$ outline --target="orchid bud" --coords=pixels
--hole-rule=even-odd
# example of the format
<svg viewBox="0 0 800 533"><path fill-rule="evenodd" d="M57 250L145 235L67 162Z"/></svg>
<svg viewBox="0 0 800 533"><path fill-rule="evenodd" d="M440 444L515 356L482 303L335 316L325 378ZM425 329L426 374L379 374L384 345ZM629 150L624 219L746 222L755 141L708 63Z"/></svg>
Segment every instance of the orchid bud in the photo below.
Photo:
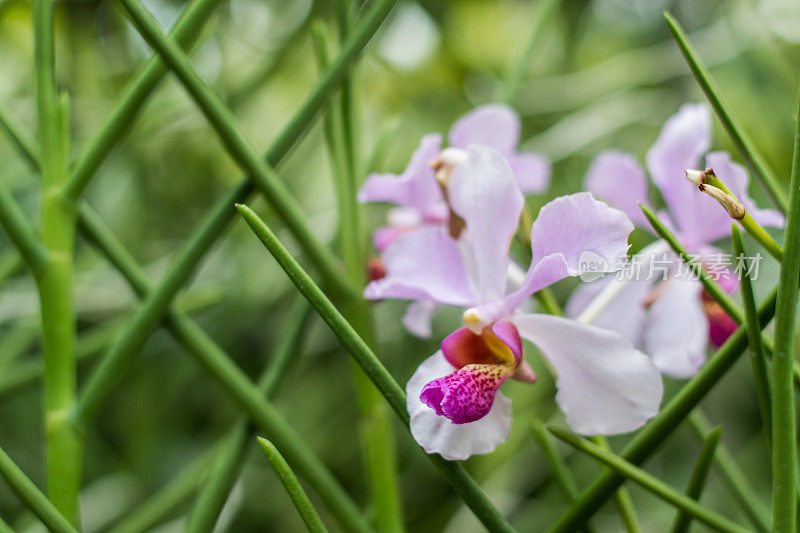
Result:
<svg viewBox="0 0 800 533"><path fill-rule="evenodd" d="M702 184L697 188L702 192L707 194L718 201L726 210L731 218L739 220L743 218L746 213L744 205L731 195L726 193L720 189L710 185Z"/></svg>
<svg viewBox="0 0 800 533"><path fill-rule="evenodd" d="M446 187L448 183L451 171L454 167L468 158L468 153L464 150L457 148L450 147L444 149L436 159L431 162L431 166L434 170L436 174L436 178L442 187Z"/></svg>

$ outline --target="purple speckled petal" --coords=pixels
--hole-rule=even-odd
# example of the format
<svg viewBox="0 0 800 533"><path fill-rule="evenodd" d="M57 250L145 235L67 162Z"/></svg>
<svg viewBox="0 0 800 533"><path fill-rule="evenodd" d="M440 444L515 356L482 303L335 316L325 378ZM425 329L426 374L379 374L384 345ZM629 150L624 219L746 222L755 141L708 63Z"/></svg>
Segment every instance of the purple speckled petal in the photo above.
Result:
<svg viewBox="0 0 800 533"><path fill-rule="evenodd" d="M691 241L683 243L688 247L692 248L702 243L699 237L703 233L704 217L703 203L707 200L688 184L683 170L698 168L701 162L700 158L709 148L711 140L711 118L708 108L703 104L684 104L680 110L665 123L657 140L647 154L647 166L654 182L670 209L670 213L678 227L682 236Z"/></svg>
<svg viewBox="0 0 800 533"><path fill-rule="evenodd" d="M522 336L538 347L551 363L557 372L556 386L558 390L556 400L566 416L567 423L575 432L586 435L625 433L637 429L658 412L663 390L660 373L649 357L635 349L628 340L617 333L556 316L529 314L515 316L514 322Z"/></svg>
<svg viewBox="0 0 800 533"><path fill-rule="evenodd" d="M409 305L402 319L403 324L409 332L418 337L423 338L429 338L431 335L431 322L433 314L438 308L438 303L427 300L414 301Z"/></svg>
<svg viewBox="0 0 800 533"><path fill-rule="evenodd" d="M406 386L407 408L411 419L410 429L415 440L429 453L438 453L447 460L463 460L474 454L481 454L491 452L508 439L511 423L511 400L499 392L495 396L494 402L488 414L479 420L468 424L455 424L447 418L438 415L420 400L421 389L431 381L449 374L456 370L443 356L440 351L422 362Z"/></svg>
<svg viewBox="0 0 800 533"><path fill-rule="evenodd" d="M704 362L709 330L708 321L704 312L701 299L702 284L697 280L672 278L662 283L666 284L647 312L644 330L644 350L652 357L654 362L661 372L676 378L687 378L695 375Z"/></svg>
<svg viewBox="0 0 800 533"><path fill-rule="evenodd" d="M506 156L518 186L523 194L535 194L544 192L548 188L550 181L550 173L551 169L550 164L547 158L539 154L531 152L524 152Z"/></svg>
<svg viewBox="0 0 800 533"><path fill-rule="evenodd" d="M419 147L414 153L408 165L402 174L373 174L369 176L360 190L357 197L359 202L389 202L400 205L417 208L422 214L433 209L444 200L441 191L430 163L437 158L441 150L442 138L440 134L430 134L423 137Z"/></svg>
<svg viewBox="0 0 800 533"><path fill-rule="evenodd" d="M520 124L519 118L514 110L504 104L488 104L476 108L456 121L451 128L448 136L450 146L466 149L473 145L481 145L490 147L495 149L505 156L511 155L516 148L519 140Z"/></svg>
<svg viewBox="0 0 800 533"><path fill-rule="evenodd" d="M468 158L453 169L448 185L448 195L453 211L465 221L467 230L469 266L474 270L476 286L482 302L497 301L505 295L510 242L517 229L524 201L507 163L496 150L480 146L472 146L468 151Z"/></svg>
<svg viewBox="0 0 800 533"><path fill-rule="evenodd" d="M433 226L424 226L418 229L406 232L395 239L384 251L382 258L386 276L367 285L364 293L366 298L373 299L395 298L417 300L430 300L446 304L468 307L476 302L477 296L473 290L462 260L461 253L455 241L448 236L445 228Z"/></svg>
<svg viewBox="0 0 800 533"><path fill-rule="evenodd" d="M632 155L615 151L608 151L600 154L595 158L589 168L586 179L586 189L600 199L607 202L611 206L624 212L638 227L649 230L650 226L639 206L639 202L649 205L647 183L647 178L644 170Z"/></svg>
<svg viewBox="0 0 800 533"><path fill-rule="evenodd" d="M758 208L754 202L749 196L747 190L749 179L747 172L744 167L733 162L727 152L713 152L706 155L706 163L727 186L731 191L744 205L748 213L762 226L782 227L785 222L783 215L776 210ZM703 200L703 226L700 232L706 244L730 235L731 220L726 211L712 198L702 194Z"/></svg>
<svg viewBox="0 0 800 533"><path fill-rule="evenodd" d="M492 406L497 390L510 376L512 372L507 366L492 364L472 364L463 367L452 373L427 383L423 388L420 394L420 400L434 410L438 415L446 417L456 424L462 424L477 421L488 414Z"/></svg>

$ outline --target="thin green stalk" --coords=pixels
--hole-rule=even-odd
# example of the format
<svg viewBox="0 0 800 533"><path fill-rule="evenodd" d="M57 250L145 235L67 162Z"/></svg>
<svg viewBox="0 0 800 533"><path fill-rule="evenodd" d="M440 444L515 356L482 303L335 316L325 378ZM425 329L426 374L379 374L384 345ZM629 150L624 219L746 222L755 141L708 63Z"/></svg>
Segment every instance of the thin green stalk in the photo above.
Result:
<svg viewBox="0 0 800 533"><path fill-rule="evenodd" d="M81 153L73 167L67 184L63 194L74 202L78 200L105 159L129 129L147 99L169 70L157 53L129 85L123 96L111 112L108 118L89 144ZM191 49L198 41L205 23L223 0L193 0L175 24L170 34L171 39L185 50Z"/></svg>
<svg viewBox="0 0 800 533"><path fill-rule="evenodd" d="M68 419L68 413L74 406L76 394L76 371L75 356L76 326L74 310L74 274L73 257L76 222L74 206L61 195L67 179L67 161L69 150L69 105L67 97L60 99L56 90L53 8L53 0L34 0L33 8L35 53L34 64L38 125L42 173L42 241L48 252L47 259L36 277L40 300L45 363L44 410L46 441L48 494L58 509L74 524L77 520L77 502L80 485L82 456L80 439Z"/></svg>
<svg viewBox="0 0 800 533"><path fill-rule="evenodd" d="M232 204L244 201L254 189L248 177L244 177L236 188L220 199L206 216L201 224L178 253L161 282L149 295L131 320L129 325L103 359L102 363L90 377L80 398L76 410L75 418L78 424L85 423L94 416L111 393L130 361L143 345L148 335L163 318L173 297L195 270L200 260L226 228L235 211L230 208ZM270 146L264 157L272 167L276 166L304 135L341 80L345 71L366 46L390 11L393 2L385 0L374 5L342 48L341 53L293 117Z"/></svg>
<svg viewBox="0 0 800 533"><path fill-rule="evenodd" d="M616 492L614 496L614 504L626 530L630 533L638 533L642 531L639 521L628 490L624 487L620 487ZM606 436L598 435L591 438L591 441L600 448L608 452L612 452Z"/></svg>
<svg viewBox="0 0 800 533"><path fill-rule="evenodd" d="M208 475L211 462L217 452L217 448L212 448L194 460L166 484L138 505L109 530L109 533L142 533L153 529L162 522L181 505L186 502L197 489L203 481L211 481Z"/></svg>
<svg viewBox="0 0 800 533"><path fill-rule="evenodd" d="M48 250L38 238L35 231L5 185L0 180L0 223L8 235L11 241L21 254L25 262L34 273L38 273L42 271L48 259Z"/></svg>
<svg viewBox="0 0 800 533"><path fill-rule="evenodd" d="M660 480L620 457L613 454L599 446L559 428L552 427L548 429L558 438L582 452L598 460L623 476L638 484L647 490L718 531L742 533L749 531L737 524L697 503L694 499L677 491Z"/></svg>
<svg viewBox="0 0 800 533"><path fill-rule="evenodd" d="M334 174L339 217L339 232L346 272L355 285L362 286L366 283L367 235L363 229L361 208L356 199L357 192L354 138L354 87L346 83L343 87L342 106L329 106L324 117L325 134ZM353 363L354 379L359 411L359 426L369 479L371 496L375 506L377 530L384 532L399 532L404 530L402 508L397 470L394 434L385 405L380 394L369 379L358 366ZM343 304L344 315L373 351L376 347L374 328L369 303L360 295ZM315 24L311 29L320 69L327 69L329 61L324 27ZM340 16L346 19L346 14Z"/></svg>
<svg viewBox="0 0 800 533"><path fill-rule="evenodd" d="M347 283L348 278L342 276L338 261L328 248L318 241L312 229L306 222L307 217L298 203L274 172L249 144L236 125L236 119L215 91L205 84L193 68L183 51L173 42L166 38L152 14L137 0L119 0L143 37L162 57L184 86L219 136L231 156L249 175L266 199L286 224L305 252L314 263L328 284L343 294L358 293L358 289ZM384 0L384 3L394 3Z"/></svg>
<svg viewBox="0 0 800 533"><path fill-rule="evenodd" d="M195 358L233 397L265 434L280 444L297 469L318 492L333 513L347 529L366 532L369 528L357 507L320 460L305 444L303 440L296 434L271 403L265 400L259 390L220 347L195 323L183 313L171 308L166 318L166 324L171 333L182 343ZM151 290L147 277L130 254L85 206L82 226L92 242L96 244L125 277L137 294L146 299Z"/></svg>
<svg viewBox="0 0 800 533"><path fill-rule="evenodd" d="M317 311L343 345L370 378L396 413L407 429L410 419L406 409L405 393L364 341L309 276L283 246L263 221L247 206L237 204L237 209L248 224L298 289ZM434 454L428 454L429 459L444 473L459 496L490 531L514 531L511 526L491 503L479 487L466 472L460 463L447 461Z"/></svg>
<svg viewBox="0 0 800 533"><path fill-rule="evenodd" d="M783 244L784 258L781 264L778 287L772 367L773 372L772 387L772 455L773 477L772 509L773 513L772 530L779 533L796 532L797 499L796 494L798 461L795 410L793 390L793 351L795 316L797 303L798 275L800 268L800 117L796 117L796 126L790 187L790 198Z"/></svg>
<svg viewBox="0 0 800 533"><path fill-rule="evenodd" d="M257 440L267 460L273 468L281 481L302 519L311 533L323 533L328 531L319 517L310 500L286 461L281 455L277 448L270 442L264 438L258 437Z"/></svg>
<svg viewBox="0 0 800 533"><path fill-rule="evenodd" d="M558 0L542 0L534 11L532 19L528 25L529 31L525 40L525 45L516 61L511 64L505 75L500 95L499 101L510 104L517 93L520 84L531 62L543 29L548 27L548 23L558 4Z"/></svg>
<svg viewBox="0 0 800 533"><path fill-rule="evenodd" d="M744 351L747 344L746 332L740 328L728 340L681 389L661 410L658 414L633 437L625 447L621 455L626 461L639 465L655 452L671 433L675 431L691 412L733 365ZM578 497L547 531L552 533L573 531L593 515L624 481L625 477L615 472L606 471L599 474L581 493ZM777 293L773 290L759 307L759 322L763 327L770 321L774 313Z"/></svg>
<svg viewBox="0 0 800 533"><path fill-rule="evenodd" d="M771 389L769 381L769 375L757 317L755 300L751 281L748 275L749 265L746 257L741 233L736 224L732 224L732 246L734 257L739 258L745 263L743 272L740 279L741 295L743 303L751 357L751 363L755 380L756 390L763 426L767 435L768 441L771 441L771 433L772 429L770 400L771 396Z"/></svg>
<svg viewBox="0 0 800 533"><path fill-rule="evenodd" d="M786 214L788 203L786 193L779 183L771 169L767 166L762 157L744 131L733 117L728 107L723 101L720 93L708 70L702 62L692 47L679 23L670 14L665 12L664 16L671 32L696 80L712 107L735 147L762 187L773 204L782 212Z"/></svg>
<svg viewBox="0 0 800 533"><path fill-rule="evenodd" d="M15 119L11 115L4 106L0 106L0 126L17 149L32 167L37 168L39 156L38 152L39 148L34 141L22 133L24 130L21 124Z"/></svg>
<svg viewBox="0 0 800 533"><path fill-rule="evenodd" d="M760 504L763 500L762 496L750 484L748 478L738 465L733 456L727 448L724 443L719 443L715 455L715 459L723 478L737 502L757 531L764 533L769 533L768 519L764 507ZM701 409L697 407L689 416L689 422L692 430L699 439L704 439L711 429L711 425Z"/></svg>
<svg viewBox="0 0 800 533"><path fill-rule="evenodd" d="M721 426L718 426L710 431L704 440L700 453L694 467L685 491L686 495L694 500L699 500L705 485L709 472L714 460L715 452L721 436L722 430ZM682 508L678 513L671 529L672 533L687 533L693 517Z"/></svg>
<svg viewBox="0 0 800 533"><path fill-rule="evenodd" d="M572 502L578 494L578 488L572 473L561 458L545 425L541 420L537 419L533 423L533 432L553 475L568 501ZM581 530L587 533L591 533L592 529L587 522Z"/></svg>
<svg viewBox="0 0 800 533"><path fill-rule="evenodd" d="M214 461L209 478L199 493L186 525L186 531L192 533L209 532L213 530L220 513L238 477L248 449L255 431L247 417L242 417L227 434ZM275 388L288 369L291 362L298 359L303 343L307 336L307 330L311 309L304 300L299 300L291 310L279 344L259 379L257 387L266 398L270 398Z"/></svg>
<svg viewBox="0 0 800 533"><path fill-rule="evenodd" d="M1 517L0 520L0 533L14 533L14 531Z"/></svg>
<svg viewBox="0 0 800 533"><path fill-rule="evenodd" d="M50 530L57 533L77 533L77 529L72 524L36 486L13 461L1 447L0 449L0 474L8 483L13 491L32 512L37 515Z"/></svg>

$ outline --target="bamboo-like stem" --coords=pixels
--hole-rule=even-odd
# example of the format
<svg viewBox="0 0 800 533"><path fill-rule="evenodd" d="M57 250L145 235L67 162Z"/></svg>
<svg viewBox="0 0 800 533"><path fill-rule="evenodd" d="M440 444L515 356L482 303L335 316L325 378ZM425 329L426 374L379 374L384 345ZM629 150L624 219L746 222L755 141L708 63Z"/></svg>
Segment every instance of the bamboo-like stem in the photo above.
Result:
<svg viewBox="0 0 800 533"><path fill-rule="evenodd" d="M63 197L62 192L67 179L67 161L69 150L69 99L58 97L55 80L54 7L53 0L35 0L33 4L35 51L35 77L43 192L42 201L42 241L48 251L47 260L36 276L40 300L45 362L44 397L48 493L55 506L73 523L77 523L77 505L82 464L81 440L69 421L68 413L74 406L76 395L76 322L74 308L74 270L73 259L76 219L74 205Z"/></svg>
<svg viewBox="0 0 800 533"><path fill-rule="evenodd" d="M768 520L765 509L760 504L763 500L762 496L750 484L747 477L738 465L733 456L724 443L720 442L715 453L715 459L723 478L735 499L749 519L756 530L762 533L769 533ZM703 440L711 429L711 424L699 407L689 414L689 422L692 430L699 439Z"/></svg>
<svg viewBox="0 0 800 533"><path fill-rule="evenodd" d="M744 131L734 119L728 107L724 103L718 88L712 79L707 69L693 49L680 25L669 13L665 13L666 22L688 65L732 142L775 207L786 214L788 204L785 190L780 186L776 177L766 164L760 154Z"/></svg>
<svg viewBox="0 0 800 533"><path fill-rule="evenodd" d="M75 418L78 423L84 423L94 416L111 393L131 358L135 356L149 334L167 313L170 302L178 290L192 274L203 256L222 233L235 212L230 205L246 200L254 189L249 179L245 176L238 186L218 200L197 229L176 256L162 281L150 293L116 343L111 347L100 365L90 377L78 402ZM289 122L273 142L264 156L272 167L280 163L296 143L302 138L341 80L346 70L368 43L390 11L392 3L384 1L373 5L343 47L339 56Z"/></svg>
<svg viewBox="0 0 800 533"><path fill-rule="evenodd" d="M771 433L772 429L770 400L771 396L771 389L769 381L769 373L766 362L763 345L761 341L761 333L759 328L753 289L750 278L747 274L750 265L746 264L740 281L740 285L751 356L751 363L755 381L757 397L763 425L766 433L768 442L771 442ZM747 263L741 232L736 224L732 224L732 247L735 257L740 258Z"/></svg>
<svg viewBox="0 0 800 533"><path fill-rule="evenodd" d="M356 177L357 171L354 144L354 89L351 83L344 83L342 93L341 106L329 106L324 117L325 134L333 170L339 217L339 233L346 273L356 287L366 284L367 236L363 226L362 210L356 199L357 189ZM364 455L370 482L370 490L375 507L377 530L384 532L399 532L404 530L393 430L381 395L360 368L353 363L354 379L360 418L359 423ZM375 351L376 341L369 303L360 295L347 301L342 307L344 315L370 347ZM320 25L312 25L312 35L318 62L322 70L328 68L329 59L324 28ZM340 13L340 18L347 19L347 13ZM347 24L346 19L342 24L343 31Z"/></svg>
<svg viewBox="0 0 800 533"><path fill-rule="evenodd" d="M11 488L32 512L37 515L50 530L59 533L77 533L77 529L72 524L36 486L13 461L1 447L0 449L0 474L8 483Z"/></svg>
<svg viewBox="0 0 800 533"><path fill-rule="evenodd" d="M326 533L327 529L322 522L307 495L289 466L276 447L270 442L264 438L258 437L258 442L267 460L275 471L285 488L302 519L311 533Z"/></svg>
<svg viewBox="0 0 800 533"><path fill-rule="evenodd" d="M796 532L797 499L796 494L798 460L793 378L795 318L797 301L798 275L800 268L800 117L796 117L796 125L790 186L790 195L783 246L784 257L780 269L774 336L775 342L772 363L772 460L773 476L772 509L773 515L772 530L778 533Z"/></svg>
<svg viewBox="0 0 800 533"><path fill-rule="evenodd" d="M746 332L741 327L726 342L662 409L656 416L635 435L622 451L621 457L636 465L641 464L660 446L669 435L675 431L691 412L733 365L744 351L747 345ZM604 503L624 481L625 477L615 472L602 472L581 493L578 497L547 531L551 533L574 531ZM770 321L774 313L777 293L773 290L759 307L759 322L762 327Z"/></svg>
<svg viewBox="0 0 800 533"><path fill-rule="evenodd" d="M119 0L145 40L157 51L183 84L220 138L231 156L251 178L267 200L281 217L331 288L345 295L359 294L360 288L353 287L347 276L342 276L338 261L328 248L319 242L307 221L301 207L275 173L257 154L237 128L235 117L214 90L207 86L195 71L183 51L172 41L166 38L152 14L137 0ZM382 4L393 5L392 0L382 0Z"/></svg>
<svg viewBox="0 0 800 533"><path fill-rule="evenodd" d="M611 453L599 446L559 428L551 427L550 431L557 437L580 451L600 461L626 478L638 484L647 490L718 531L733 533L745 533L747 529L708 509L698 503L690 497L677 491L660 480L622 458Z"/></svg>
<svg viewBox="0 0 800 533"><path fill-rule="evenodd" d="M629 533L641 533L642 529L639 523L637 515L631 499L629 491L625 487L620 487L616 492L614 496L614 504L626 530ZM611 449L606 436L598 435L591 438L591 441L600 448L610 453Z"/></svg>
<svg viewBox="0 0 800 533"><path fill-rule="evenodd" d="M721 426L718 426L709 432L704 441L699 455L691 474L685 492L687 496L695 500L699 500L706 482L709 472L714 460L716 449L720 439L722 430ZM687 533L693 517L683 509L680 509L672 526L672 533Z"/></svg>
<svg viewBox="0 0 800 533"><path fill-rule="evenodd" d="M317 311L349 353L370 378L390 405L407 429L409 422L405 394L402 389L368 346L310 277L289 253L265 223L246 205L236 205L241 215L298 289ZM428 454L429 459L443 472L459 496L490 531L513 531L512 527L492 504L480 488L459 463L447 461L435 454Z"/></svg>
<svg viewBox="0 0 800 533"><path fill-rule="evenodd" d="M237 479L255 431L247 416L242 417L226 435L214 460L209 478L200 491L186 525L186 531L192 533L211 532L214 527L225 502ZM307 336L307 329L311 308L304 300L299 300L289 314L282 339L257 383L257 387L264 396L269 398L288 368L290 363L298 359L303 343Z"/></svg>

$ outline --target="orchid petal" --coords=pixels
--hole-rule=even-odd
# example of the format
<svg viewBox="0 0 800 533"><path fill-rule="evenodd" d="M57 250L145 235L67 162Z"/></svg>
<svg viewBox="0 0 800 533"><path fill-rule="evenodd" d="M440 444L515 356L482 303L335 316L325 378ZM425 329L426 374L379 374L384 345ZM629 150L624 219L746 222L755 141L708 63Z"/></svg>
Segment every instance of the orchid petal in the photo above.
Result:
<svg viewBox="0 0 800 533"><path fill-rule="evenodd" d="M647 184L647 178L644 170L634 157L629 154L613 151L607 151L598 155L591 164L587 173L586 182L586 189L611 206L624 212L633 221L636 226L646 229L650 227L639 206L639 202L649 206Z"/></svg>
<svg viewBox="0 0 800 533"><path fill-rule="evenodd" d="M702 284L697 280L672 277L665 282L665 288L649 308L646 319L644 331L644 350L652 357L654 362L661 372L676 378L688 378L695 374L705 361L705 354L708 337L708 321L703 310L701 299Z"/></svg>
<svg viewBox="0 0 800 533"><path fill-rule="evenodd" d="M444 416L439 416L419 399L424 386L431 381L447 375L456 370L439 351L424 361L419 366L406 385L407 401L407 408L411 419L410 428L415 439L427 453L437 453L447 460L463 460L475 454L482 454L490 452L508 439L511 423L511 400L500 392L496 393L492 407L488 414L479 420L465 424L455 424Z"/></svg>
<svg viewBox="0 0 800 533"><path fill-rule="evenodd" d="M460 368L456 371L440 378L428 382L423 388L420 394L420 400L435 411L437 415L445 416L456 424L464 424L479 420L488 414L491 409L498 388L510 377L512 370L504 365L490 364L471 364Z"/></svg>
<svg viewBox="0 0 800 533"><path fill-rule="evenodd" d="M508 161L517 184L523 194L532 194L544 192L548 187L550 180L550 174L551 170L550 163L547 158L539 154L531 152L513 154L508 156Z"/></svg>
<svg viewBox="0 0 800 533"><path fill-rule="evenodd" d="M524 201L507 163L499 153L491 148L472 146L468 151L468 159L453 169L448 184L448 195L452 210L466 222L468 244L467 249L471 265L474 269L476 285L482 302L500 300L505 294L509 248L512 238L517 229Z"/></svg>
<svg viewBox="0 0 800 533"><path fill-rule="evenodd" d="M444 356L450 364L459 369L467 365L474 364L486 365L491 364L498 364L507 366L512 369L519 365L522 359L523 346L520 336L513 324L508 321L498 321L483 329L479 334L466 327L459 328L444 339L441 344L442 352Z"/></svg>
<svg viewBox="0 0 800 533"><path fill-rule="evenodd" d="M378 299L393 298L419 300L431 300L441 303L468 307L477 300L466 272L458 245L447 234L445 228L434 226L425 226L418 229L406 232L396 238L385 250L382 257L387 276L367 284L364 294L367 299Z"/></svg>
<svg viewBox="0 0 800 533"><path fill-rule="evenodd" d="M423 137L418 148L414 153L407 167L400 176L393 174L371 174L357 194L358 202L390 202L396 204L415 208L424 213L443 201L441 190L430 164L439 154L441 150L442 138L440 134L430 134Z"/></svg>
<svg viewBox="0 0 800 533"><path fill-rule="evenodd" d="M654 144L647 154L647 166L654 182L668 206L682 236L688 240L685 244L691 248L702 243L704 216L703 206L707 199L702 197L686 181L684 170L698 168L701 156L708 150L711 140L711 120L708 108L703 104L684 104L679 111L666 122Z"/></svg>
<svg viewBox="0 0 800 533"><path fill-rule="evenodd" d="M556 382L557 392L556 399L566 417L568 425L576 432L585 435L625 433L637 429L658 412L663 392L663 386L659 372L649 357L635 349L627 339L612 331L549 315L530 314L515 316L514 321L521 335L537 346L552 364L558 375Z"/></svg>
<svg viewBox="0 0 800 533"><path fill-rule="evenodd" d="M411 303L407 308L402 320L403 324L408 331L414 335L421 338L429 338L431 335L431 325L432 317L438 307L438 303L428 300L420 300Z"/></svg>
<svg viewBox="0 0 800 533"><path fill-rule="evenodd" d="M511 155L516 148L519 140L520 121L516 112L508 106L501 104L488 104L476 108L456 121L451 128L448 136L450 146L466 149L473 145L482 145L496 149L505 156Z"/></svg>

